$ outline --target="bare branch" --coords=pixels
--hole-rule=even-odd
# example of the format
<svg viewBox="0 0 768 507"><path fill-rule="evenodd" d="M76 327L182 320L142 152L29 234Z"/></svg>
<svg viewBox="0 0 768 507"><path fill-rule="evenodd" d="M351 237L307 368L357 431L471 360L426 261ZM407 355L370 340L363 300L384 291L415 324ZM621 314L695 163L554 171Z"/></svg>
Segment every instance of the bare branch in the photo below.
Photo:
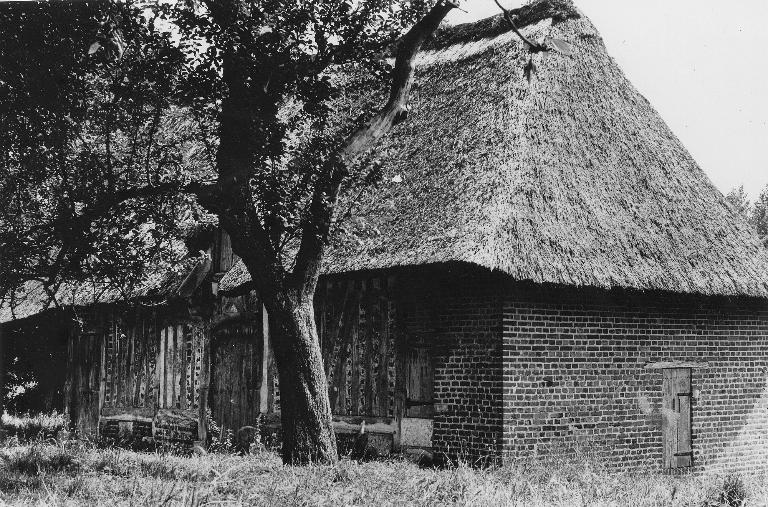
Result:
<svg viewBox="0 0 768 507"><path fill-rule="evenodd" d="M398 48L389 99L383 109L365 126L358 129L347 138L342 149L341 157L344 162L348 166L373 144L407 116L407 103L413 79L414 68L413 60L425 41L435 32L444 18L452 9L457 7L458 3L453 1L441 1L432 8L426 16L410 29L402 39Z"/></svg>
<svg viewBox="0 0 768 507"><path fill-rule="evenodd" d="M499 0L494 0L497 6L502 10L505 19L510 26L514 33L519 36L522 41L526 44L532 52L546 51L547 47L537 43L531 41L522 34L514 22L511 14L509 10L502 6Z"/></svg>
<svg viewBox="0 0 768 507"><path fill-rule="evenodd" d="M338 158L332 157L327 164L327 180L315 186L307 218L302 229L301 242L295 258L295 266L293 270L293 282L304 290L313 290L319 274L322 252L332 224L332 217L342 183L350 165L396 125L407 117L407 106L414 75L414 59L426 40L435 32L446 15L459 5L457 1L441 0L403 36L398 47L388 101L381 110L365 125L357 129L343 142Z"/></svg>

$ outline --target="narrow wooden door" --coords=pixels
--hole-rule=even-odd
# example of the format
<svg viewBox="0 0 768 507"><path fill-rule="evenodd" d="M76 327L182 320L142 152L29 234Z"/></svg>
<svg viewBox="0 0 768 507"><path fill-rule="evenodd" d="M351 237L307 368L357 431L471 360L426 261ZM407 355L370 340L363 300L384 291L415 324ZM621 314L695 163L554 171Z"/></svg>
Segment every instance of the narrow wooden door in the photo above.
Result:
<svg viewBox="0 0 768 507"><path fill-rule="evenodd" d="M68 369L68 375L70 379L69 408L72 426L82 435L95 436L97 432L100 406L100 395L99 391L101 366L101 337L93 332L84 332L82 333L73 333L70 343L69 355L71 363Z"/></svg>
<svg viewBox="0 0 768 507"><path fill-rule="evenodd" d="M429 347L422 347L408 348L406 360L406 386L405 417L422 418L432 418L434 414L434 368Z"/></svg>
<svg viewBox="0 0 768 507"><path fill-rule="evenodd" d="M256 424L260 411L260 391L262 379L262 336L260 323L236 323L215 331L212 346L212 358L211 407L214 420L222 427L235 432L242 427Z"/></svg>
<svg viewBox="0 0 768 507"><path fill-rule="evenodd" d="M662 424L664 469L670 469L692 466L691 409L691 368L672 368L663 370L663 381Z"/></svg>

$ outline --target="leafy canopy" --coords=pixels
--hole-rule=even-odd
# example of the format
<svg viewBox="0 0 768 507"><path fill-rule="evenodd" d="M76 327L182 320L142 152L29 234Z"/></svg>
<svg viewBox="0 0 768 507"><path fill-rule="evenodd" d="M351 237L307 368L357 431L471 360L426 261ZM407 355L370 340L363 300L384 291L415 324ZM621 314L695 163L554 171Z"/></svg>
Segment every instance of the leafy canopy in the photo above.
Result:
<svg viewBox="0 0 768 507"><path fill-rule="evenodd" d="M45 283L52 295L62 283L98 279L126 289L141 284L152 271L173 267L185 252L181 242L198 224L216 222L208 212L221 213L230 205L210 190L216 186L242 195L282 263L290 264L291 247L311 216L312 197L327 181L339 144L352 129L368 118L383 95L357 96L358 104L340 102L341 92L352 85L384 90L391 68L384 58L386 48L424 13L431 2L394 0L324 1L255 0L150 4L139 2L57 2L0 4L0 196L0 297L31 279ZM376 172L366 163L344 171L344 189L376 182Z"/></svg>

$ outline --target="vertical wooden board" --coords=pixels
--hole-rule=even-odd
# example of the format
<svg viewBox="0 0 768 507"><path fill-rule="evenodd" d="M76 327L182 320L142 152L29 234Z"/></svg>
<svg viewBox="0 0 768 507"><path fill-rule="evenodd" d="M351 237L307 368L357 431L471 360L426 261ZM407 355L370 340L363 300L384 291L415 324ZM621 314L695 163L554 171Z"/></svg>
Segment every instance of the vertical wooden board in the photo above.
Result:
<svg viewBox="0 0 768 507"><path fill-rule="evenodd" d="M691 369L682 368L675 370L675 392L677 397L678 419L677 435L676 466L681 467L690 467L692 462L691 421Z"/></svg>
<svg viewBox="0 0 768 507"><path fill-rule="evenodd" d="M133 358L131 363L132 375L134 380L132 389L130 392L130 402L133 407L141 407L140 400L141 387L143 380L143 363L142 359L143 341L143 332L142 321L137 318L131 327L133 340Z"/></svg>
<svg viewBox="0 0 768 507"><path fill-rule="evenodd" d="M380 416L384 416L391 415L389 409L391 394L389 387L389 378L390 350L389 346L390 338L390 329L389 304L386 292L382 291L377 301L380 318L379 325L380 334L379 345L379 353L380 362L377 382L378 402L378 412ZM386 284L386 279L383 279L382 284Z"/></svg>
<svg viewBox="0 0 768 507"><path fill-rule="evenodd" d="M135 327L123 324L126 340L126 364L124 381L125 391L123 398L124 402L124 406L129 407L133 406L133 395L136 382L134 366L133 364L135 353Z"/></svg>
<svg viewBox="0 0 768 507"><path fill-rule="evenodd" d="M208 326L204 326L201 330L201 340L202 338L201 351L200 388L199 415L200 421L205 421L208 404L208 391L210 383L210 334L211 330ZM199 424L199 438L204 441L207 437L207 431L206 424Z"/></svg>
<svg viewBox="0 0 768 507"><path fill-rule="evenodd" d="M349 357L351 350L351 341L353 337L351 330L353 322L358 315L355 310L357 306L353 282L345 282L341 288L344 292L343 304L337 307L340 313L334 315L333 322L333 329L328 333L333 341L333 360L330 362L332 366L330 371L329 380L331 406L333 414L345 415L347 403L347 376Z"/></svg>
<svg viewBox="0 0 768 507"><path fill-rule="evenodd" d="M173 394L174 390L173 385L174 376L175 350L175 326L167 326L166 338L165 365L165 387L164 408L172 408L174 399Z"/></svg>
<svg viewBox="0 0 768 507"><path fill-rule="evenodd" d="M99 369L98 367L100 381L99 382L99 400L98 413L100 414L106 402L105 392L106 384L106 340L102 333L98 337L98 347L100 350L100 354Z"/></svg>
<svg viewBox="0 0 768 507"><path fill-rule="evenodd" d="M158 396L158 408L165 408L165 394L166 390L165 377L165 365L167 342L167 328L163 327L160 330L160 344L157 353L158 358L157 363L157 374Z"/></svg>
<svg viewBox="0 0 768 507"><path fill-rule="evenodd" d="M669 469L674 467L676 463L675 454L677 447L677 423L678 419L675 407L675 379L674 370L664 369L663 372L662 397L662 431L663 453L663 465L664 469Z"/></svg>
<svg viewBox="0 0 768 507"><path fill-rule="evenodd" d="M185 375L184 362L185 364L185 350L184 325L180 324L176 326L176 355L175 359L174 404L174 408L181 408L185 393L183 387Z"/></svg>
<svg viewBox="0 0 768 507"><path fill-rule="evenodd" d="M188 358L189 344L189 325L180 326L178 326L179 336L179 344L180 354L179 361L180 365L179 372L179 396L178 407L182 409L187 409L187 395L189 356Z"/></svg>
<svg viewBox="0 0 768 507"><path fill-rule="evenodd" d="M406 417L431 418L434 413L433 398L434 388L434 376L431 352L427 347L414 347L408 349L406 368L406 391L407 395L406 404L409 405L406 410Z"/></svg>

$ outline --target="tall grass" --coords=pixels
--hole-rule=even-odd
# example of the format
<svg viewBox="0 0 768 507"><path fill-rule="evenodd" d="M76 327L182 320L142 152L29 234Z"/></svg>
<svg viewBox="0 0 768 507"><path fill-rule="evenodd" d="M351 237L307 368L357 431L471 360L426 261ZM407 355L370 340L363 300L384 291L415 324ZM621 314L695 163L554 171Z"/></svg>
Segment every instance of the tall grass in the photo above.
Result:
<svg viewBox="0 0 768 507"><path fill-rule="evenodd" d="M48 439L55 438L67 427L66 415L55 412L51 413L15 415L4 413L0 417L0 429L4 432L7 437L15 437L21 441L29 441L35 439Z"/></svg>
<svg viewBox="0 0 768 507"><path fill-rule="evenodd" d="M463 464L447 469L421 468L405 460L392 459L362 463L344 459L335 466L292 467L283 465L274 453L262 452L254 456L215 454L187 457L158 453L145 453L116 449L102 449L77 441L0 447L0 503L36 505L324 505L452 505L529 506L533 505L602 506L686 506L765 505L768 501L768 489L759 478L745 479L687 476L679 477L645 474L614 473L589 463L532 461L511 466L476 469Z"/></svg>
<svg viewBox="0 0 768 507"><path fill-rule="evenodd" d="M187 457L165 452L138 452L115 448L103 448L84 441L31 438L55 434L64 426L64 417L56 415L26 418L3 416L2 426L25 436L25 441L15 436L0 445L0 504L27 505L314 505L541 506L691 506L702 507L754 505L768 505L768 484L765 477L676 476L621 473L608 469L588 453L568 457L521 461L511 466L475 468L462 462L455 466L441 469L420 467L406 460L394 458L360 463L344 458L335 466L292 467L283 465L276 454L262 450L251 456L215 453Z"/></svg>

